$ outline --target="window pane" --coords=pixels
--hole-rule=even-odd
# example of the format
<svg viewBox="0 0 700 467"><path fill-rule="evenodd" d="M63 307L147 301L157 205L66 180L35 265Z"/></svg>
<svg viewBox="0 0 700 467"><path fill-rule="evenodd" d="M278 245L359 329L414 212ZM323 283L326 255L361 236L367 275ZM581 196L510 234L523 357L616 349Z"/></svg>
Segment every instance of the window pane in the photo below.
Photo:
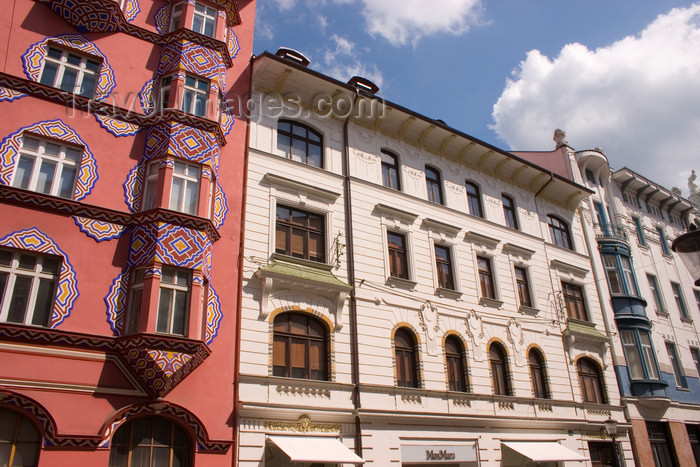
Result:
<svg viewBox="0 0 700 467"><path fill-rule="evenodd" d="M170 204L169 208L172 210L181 211L183 193L185 181L180 178L173 178L172 183Z"/></svg>
<svg viewBox="0 0 700 467"><path fill-rule="evenodd" d="M41 166L40 168L36 186L36 191L46 194L50 194L53 182L56 167L56 163L45 159L41 161Z"/></svg>
<svg viewBox="0 0 700 467"><path fill-rule="evenodd" d="M72 199L73 195L73 189L76 172L75 167L68 166L64 165L61 172L59 191L58 196L65 198Z"/></svg>
<svg viewBox="0 0 700 467"><path fill-rule="evenodd" d="M307 378L306 366L307 358L307 349L304 341L297 339L293 339L291 343L291 376L294 378Z"/></svg>
<svg viewBox="0 0 700 467"><path fill-rule="evenodd" d="M27 156L23 154L20 157L13 181L13 186L23 189L28 189L35 161L34 157Z"/></svg>
<svg viewBox="0 0 700 467"><path fill-rule="evenodd" d="M32 278L24 276L16 276L7 321L13 323L23 324L25 319L32 283Z"/></svg>
<svg viewBox="0 0 700 467"><path fill-rule="evenodd" d="M174 290L161 288L160 293L156 332L168 333L169 331L170 312L172 305Z"/></svg>
<svg viewBox="0 0 700 467"><path fill-rule="evenodd" d="M197 32L202 33L202 29L203 19L201 15L194 14L196 15L193 16L192 29Z"/></svg>
<svg viewBox="0 0 700 467"><path fill-rule="evenodd" d="M96 76L91 74L83 74L83 77L79 94L85 97L92 97L95 88L96 82Z"/></svg>
<svg viewBox="0 0 700 467"><path fill-rule="evenodd" d="M215 31L215 23L212 19L207 19L205 23L205 28L204 26L203 34L209 37L214 37Z"/></svg>
<svg viewBox="0 0 700 467"><path fill-rule="evenodd" d="M183 212L190 214L197 214L198 191L199 187L197 183L191 181L186 184L185 201Z"/></svg>
<svg viewBox="0 0 700 467"><path fill-rule="evenodd" d="M186 335L186 331L185 327L186 323L187 299L188 294L183 291L177 291L175 294L175 300L173 312L173 325L172 334L182 335Z"/></svg>
<svg viewBox="0 0 700 467"><path fill-rule="evenodd" d="M40 79L40 83L50 86L54 86L56 76L58 69L58 65L49 61L45 61L43 70ZM60 51L59 56L60 58Z"/></svg>
<svg viewBox="0 0 700 467"><path fill-rule="evenodd" d="M52 310L53 300L55 287L55 283L53 280L41 279L39 285L31 324L36 325L47 326L49 323L50 314Z"/></svg>
<svg viewBox="0 0 700 467"><path fill-rule="evenodd" d="M620 333L631 378L634 379L644 379L644 373L633 331L622 331Z"/></svg>
<svg viewBox="0 0 700 467"><path fill-rule="evenodd" d="M78 71L70 68L64 67L63 70L63 76L60 84L59 89L70 92L74 92L76 89L76 84Z"/></svg>

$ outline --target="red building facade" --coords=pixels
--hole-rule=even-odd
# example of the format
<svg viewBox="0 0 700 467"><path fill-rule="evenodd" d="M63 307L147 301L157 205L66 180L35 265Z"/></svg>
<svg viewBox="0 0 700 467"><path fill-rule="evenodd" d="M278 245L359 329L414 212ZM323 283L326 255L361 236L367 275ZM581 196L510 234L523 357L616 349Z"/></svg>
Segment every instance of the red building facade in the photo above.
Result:
<svg viewBox="0 0 700 467"><path fill-rule="evenodd" d="M5 3L0 32L0 238L0 465L72 466L77 465L233 465L234 459L236 362L238 334L239 251L245 157L245 125L224 102L247 94L255 8L255 0L119 0L15 0Z"/></svg>

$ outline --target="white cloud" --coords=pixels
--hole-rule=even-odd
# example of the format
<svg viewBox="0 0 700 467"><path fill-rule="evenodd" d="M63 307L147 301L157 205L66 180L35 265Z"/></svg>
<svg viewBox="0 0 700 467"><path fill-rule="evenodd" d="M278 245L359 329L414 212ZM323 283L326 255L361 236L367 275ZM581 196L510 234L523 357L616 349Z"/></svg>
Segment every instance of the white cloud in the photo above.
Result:
<svg viewBox="0 0 700 467"><path fill-rule="evenodd" d="M283 11L291 9L295 4L297 0L273 0L275 4L276 3L280 10L284 10Z"/></svg>
<svg viewBox="0 0 700 467"><path fill-rule="evenodd" d="M493 108L494 131L514 149L523 150L553 149L552 135L555 128L565 128L570 145L577 149L603 147L614 169L626 166L669 188L674 185L681 187L686 195L686 182L692 168L700 169L700 149L697 143L700 129L700 3L686 8L675 9L658 17L639 35L627 37L608 46L592 50L580 44L567 44L553 60L533 49L507 82L505 89Z"/></svg>
<svg viewBox="0 0 700 467"><path fill-rule="evenodd" d="M370 34L382 36L395 46L418 42L422 37L442 33L457 35L464 33L473 25L478 24L481 7L481 0L361 0L364 4L363 12L367 25L367 29ZM347 0L334 0L338 2L347 3Z"/></svg>
<svg viewBox="0 0 700 467"><path fill-rule="evenodd" d="M361 76L370 80L381 88L383 83L383 76L375 64L371 64L363 63L357 51L356 44L344 37L334 34L331 38L331 46L326 48L323 55L323 65L319 71L330 76L342 81L347 81L354 76Z"/></svg>

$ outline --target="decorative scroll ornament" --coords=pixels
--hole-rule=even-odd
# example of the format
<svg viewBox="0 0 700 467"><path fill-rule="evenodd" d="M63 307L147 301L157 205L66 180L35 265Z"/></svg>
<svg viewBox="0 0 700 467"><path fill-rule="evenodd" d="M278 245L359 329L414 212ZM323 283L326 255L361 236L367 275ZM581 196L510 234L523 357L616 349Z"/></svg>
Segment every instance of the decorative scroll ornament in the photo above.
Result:
<svg viewBox="0 0 700 467"><path fill-rule="evenodd" d="M437 355L437 345L436 334L439 329L437 308L430 301L426 301L421 307L420 313L421 327L425 330L427 351L429 355L433 356Z"/></svg>
<svg viewBox="0 0 700 467"><path fill-rule="evenodd" d="M311 423L310 418L306 415L301 415L297 422L265 421L264 426L265 430L272 431L294 432L305 433L317 432L320 433L336 433L340 432L342 428L340 424L325 424Z"/></svg>

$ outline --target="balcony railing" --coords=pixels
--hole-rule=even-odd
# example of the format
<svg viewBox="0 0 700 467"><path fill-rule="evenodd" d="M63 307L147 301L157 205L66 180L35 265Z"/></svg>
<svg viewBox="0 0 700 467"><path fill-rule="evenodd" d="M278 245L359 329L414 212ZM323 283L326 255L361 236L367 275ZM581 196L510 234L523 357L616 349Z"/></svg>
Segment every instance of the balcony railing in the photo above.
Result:
<svg viewBox="0 0 700 467"><path fill-rule="evenodd" d="M626 227L620 225L610 224L601 224L595 223L596 239L605 239L616 240L621 241L626 243L629 242L629 234Z"/></svg>

